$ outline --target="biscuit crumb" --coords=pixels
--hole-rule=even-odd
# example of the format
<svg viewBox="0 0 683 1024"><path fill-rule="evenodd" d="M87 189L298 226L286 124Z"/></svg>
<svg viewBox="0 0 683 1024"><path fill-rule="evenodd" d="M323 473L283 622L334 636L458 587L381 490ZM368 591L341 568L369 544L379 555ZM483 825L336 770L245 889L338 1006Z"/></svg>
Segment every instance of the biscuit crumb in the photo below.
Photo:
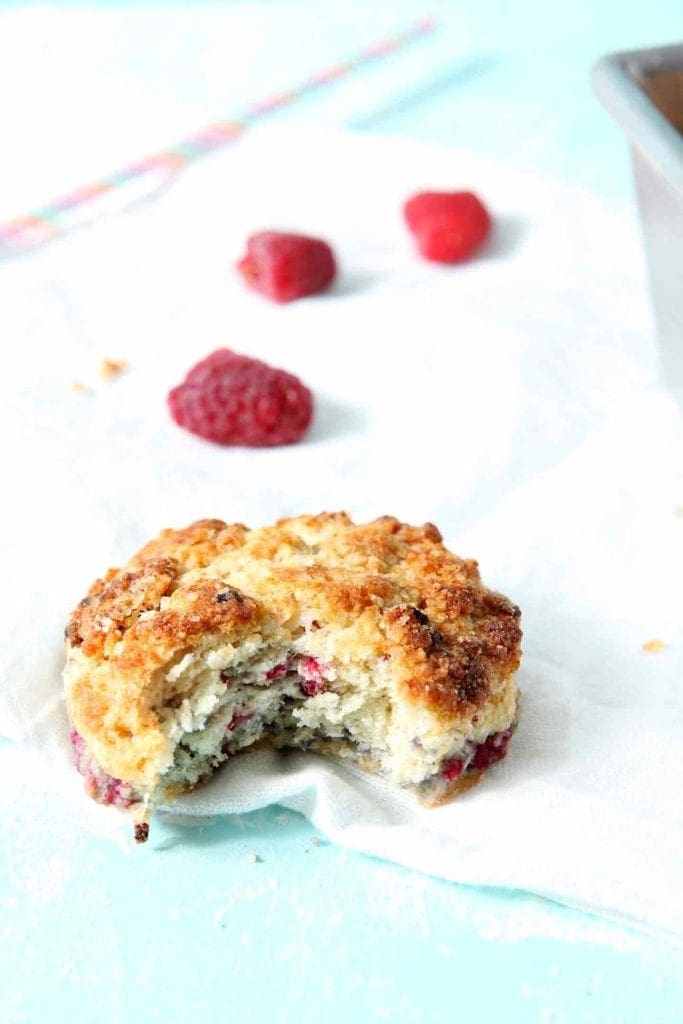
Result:
<svg viewBox="0 0 683 1024"><path fill-rule="evenodd" d="M674 515L680 518L683 518L683 504L679 504L674 507Z"/></svg>
<svg viewBox="0 0 683 1024"><path fill-rule="evenodd" d="M147 842L149 834L149 824L146 822L139 822L134 825L134 839L137 844L141 844Z"/></svg>
<svg viewBox="0 0 683 1024"><path fill-rule="evenodd" d="M98 372L100 377L105 380L111 380L127 370L130 364L125 360L115 360L106 358L101 361Z"/></svg>
<svg viewBox="0 0 683 1024"><path fill-rule="evenodd" d="M72 382L71 386L71 390L76 393L81 394L85 394L89 393L89 389L80 381L77 380Z"/></svg>
<svg viewBox="0 0 683 1024"><path fill-rule="evenodd" d="M642 648L645 651L649 653L656 652L662 650L666 646L664 640L656 638L643 643Z"/></svg>
<svg viewBox="0 0 683 1024"><path fill-rule="evenodd" d="M321 842L320 838L316 835L315 835L311 837L311 844L316 847L320 847L321 846Z"/></svg>
<svg viewBox="0 0 683 1024"><path fill-rule="evenodd" d="M247 851L247 858L250 863L254 864L262 862L261 858L253 851Z"/></svg>

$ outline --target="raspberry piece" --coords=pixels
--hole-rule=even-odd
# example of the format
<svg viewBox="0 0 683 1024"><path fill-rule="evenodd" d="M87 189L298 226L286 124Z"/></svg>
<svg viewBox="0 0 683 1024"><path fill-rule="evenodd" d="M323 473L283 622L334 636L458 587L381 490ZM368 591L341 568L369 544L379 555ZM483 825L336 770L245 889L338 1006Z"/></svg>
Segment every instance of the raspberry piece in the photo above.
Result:
<svg viewBox="0 0 683 1024"><path fill-rule="evenodd" d="M464 766L464 761L460 759L451 759L445 763L442 770L442 774L446 779L448 781L454 781L459 778L462 773Z"/></svg>
<svg viewBox="0 0 683 1024"><path fill-rule="evenodd" d="M425 259L436 262L453 263L466 259L478 249L489 235L491 227L491 217L484 205L473 192L464 191L460 192L422 192L415 195L406 202L403 210L406 223L416 239L419 251Z"/></svg>
<svg viewBox="0 0 683 1024"><path fill-rule="evenodd" d="M326 684L324 680L312 679L303 679L300 683L300 689L304 695L310 697L315 696L325 691L326 687Z"/></svg>
<svg viewBox="0 0 683 1024"><path fill-rule="evenodd" d="M171 390L167 399L171 416L178 425L207 440L226 445L266 446L289 444L300 439L311 422L313 409L312 394L297 377L259 361L226 349L218 349L194 366L181 384Z"/></svg>
<svg viewBox="0 0 683 1024"><path fill-rule="evenodd" d="M238 263L237 268L250 287L276 302L284 303L322 291L330 284L336 274L336 266L332 248L322 240L302 235L267 231L252 234L248 239L246 253Z"/></svg>
<svg viewBox="0 0 683 1024"><path fill-rule="evenodd" d="M124 809L130 807L136 800L131 786L126 783L107 774L97 763L88 752L84 741L78 732L72 728L70 732L70 738L74 751L74 758L76 769L85 778L85 789L89 796L101 803L109 805L113 804Z"/></svg>
<svg viewBox="0 0 683 1024"><path fill-rule="evenodd" d="M242 709L237 709L233 714L230 720L226 726L226 731L233 731L238 728L252 717L253 717L254 712L249 712Z"/></svg>
<svg viewBox="0 0 683 1024"><path fill-rule="evenodd" d="M482 743L478 744L468 766L468 771L482 771L505 756L509 741L512 734L511 730L504 730L487 737Z"/></svg>
<svg viewBox="0 0 683 1024"><path fill-rule="evenodd" d="M267 681L272 681L282 678L288 673L288 667L287 663L281 663L274 666L264 674Z"/></svg>
<svg viewBox="0 0 683 1024"><path fill-rule="evenodd" d="M303 694L309 697L315 696L320 693L324 692L326 688L326 674L330 671L330 666L322 663L312 656L308 655L304 655L299 659L298 668L298 672L301 678L300 684L300 688Z"/></svg>

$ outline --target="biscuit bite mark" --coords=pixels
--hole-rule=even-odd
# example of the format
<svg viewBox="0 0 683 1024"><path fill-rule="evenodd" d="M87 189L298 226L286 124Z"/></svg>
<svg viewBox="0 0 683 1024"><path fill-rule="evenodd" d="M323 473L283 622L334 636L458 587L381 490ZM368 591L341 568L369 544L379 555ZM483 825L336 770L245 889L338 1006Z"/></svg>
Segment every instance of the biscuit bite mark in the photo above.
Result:
<svg viewBox="0 0 683 1024"><path fill-rule="evenodd" d="M413 527L387 516L367 524L354 524L345 513L295 517L258 530L206 519L178 531L166 530L120 570L113 570L95 584L69 622L65 681L67 705L74 729L77 765L93 798L123 806L161 802L206 780L225 761L254 745L315 750L354 762L415 793L425 804L439 803L474 782L505 753L516 721L518 692L513 678L520 659L519 609L482 585L476 564L447 551L435 526Z"/></svg>

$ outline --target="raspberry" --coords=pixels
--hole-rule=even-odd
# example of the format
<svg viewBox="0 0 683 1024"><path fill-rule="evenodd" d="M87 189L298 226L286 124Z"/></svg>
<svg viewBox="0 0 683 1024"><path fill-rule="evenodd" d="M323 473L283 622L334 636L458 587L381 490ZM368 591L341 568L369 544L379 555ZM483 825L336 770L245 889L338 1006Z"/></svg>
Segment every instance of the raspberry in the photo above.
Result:
<svg viewBox="0 0 683 1024"><path fill-rule="evenodd" d="M484 741L475 745L469 762L458 758L452 759L444 763L441 772L447 781L456 781L466 768L467 773L475 771L483 771L505 756L512 733L511 729L489 735Z"/></svg>
<svg viewBox="0 0 683 1024"><path fill-rule="evenodd" d="M324 680L312 679L302 679L300 683L300 689L304 695L310 697L315 696L325 691L326 687L326 684Z"/></svg>
<svg viewBox="0 0 683 1024"><path fill-rule="evenodd" d="M505 730L489 736L475 748L475 752L468 765L468 771L482 771L486 769L492 764L502 759L505 755L511 735L511 730Z"/></svg>
<svg viewBox="0 0 683 1024"><path fill-rule="evenodd" d="M424 192L416 194L405 203L403 212L407 224L416 239L419 251L426 260L445 263L454 263L465 259L481 246L490 233L491 217L484 205L474 193L466 192Z"/></svg>
<svg viewBox="0 0 683 1024"><path fill-rule="evenodd" d="M464 766L464 761L460 759L451 759L445 763L442 770L442 774L446 779L448 781L456 781L462 773Z"/></svg>
<svg viewBox="0 0 683 1024"><path fill-rule="evenodd" d="M226 445L271 446L293 443L301 438L311 422L313 407L312 394L297 377L259 361L226 349L218 349L194 366L181 384L171 390L167 399L172 418L180 426L205 439Z"/></svg>
<svg viewBox="0 0 683 1024"><path fill-rule="evenodd" d="M271 681L279 679L285 676L288 671L288 666L286 662L284 663L277 664L264 674L267 681Z"/></svg>
<svg viewBox="0 0 683 1024"><path fill-rule="evenodd" d="M330 666L322 663L312 656L308 655L304 655L299 659L298 668L298 672L301 678L300 684L300 688L303 694L309 697L315 696L320 693L324 692L326 688L326 673L330 671Z"/></svg>
<svg viewBox="0 0 683 1024"><path fill-rule="evenodd" d="M238 708L233 714L226 726L226 731L233 731L238 728L252 717L253 717L254 712L248 712Z"/></svg>
<svg viewBox="0 0 683 1024"><path fill-rule="evenodd" d="M255 290L277 302L284 303L322 291L330 284L336 273L335 259L331 247L322 240L301 235L267 231L251 235L247 242L247 251L237 266L245 281Z"/></svg>
<svg viewBox="0 0 683 1024"><path fill-rule="evenodd" d="M74 758L76 769L85 778L85 789L89 796L101 803L109 805L113 804L124 809L130 807L136 800L131 786L126 783L107 774L97 763L88 752L84 741L78 732L72 728L70 732L70 738L74 751Z"/></svg>

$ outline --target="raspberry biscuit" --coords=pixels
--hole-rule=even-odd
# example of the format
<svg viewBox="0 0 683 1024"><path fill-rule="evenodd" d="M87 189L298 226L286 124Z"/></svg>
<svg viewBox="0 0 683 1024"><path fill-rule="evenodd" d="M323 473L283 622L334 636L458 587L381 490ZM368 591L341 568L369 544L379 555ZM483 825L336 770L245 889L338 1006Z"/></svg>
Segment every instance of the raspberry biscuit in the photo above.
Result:
<svg viewBox="0 0 683 1024"><path fill-rule="evenodd" d="M427 805L439 804L478 780L490 765L504 756L517 716L518 690L513 678L520 659L519 609L481 584L476 562L459 558L446 549L435 526L412 527L387 516L361 526L339 513L291 518L258 530L206 519L181 530L165 530L122 569L112 570L94 585L72 615L67 628L66 697L78 770L85 776L88 794L101 801L135 809L137 838L146 839L149 808L208 779L223 762L255 744L313 750L356 763L413 792Z"/></svg>

